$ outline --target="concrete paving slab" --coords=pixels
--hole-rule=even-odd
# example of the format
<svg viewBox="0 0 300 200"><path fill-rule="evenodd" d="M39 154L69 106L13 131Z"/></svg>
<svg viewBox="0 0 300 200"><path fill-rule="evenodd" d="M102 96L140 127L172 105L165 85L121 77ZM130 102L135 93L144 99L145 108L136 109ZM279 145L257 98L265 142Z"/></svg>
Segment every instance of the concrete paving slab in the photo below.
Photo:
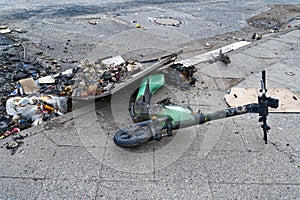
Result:
<svg viewBox="0 0 300 200"><path fill-rule="evenodd" d="M267 49L270 50L278 52L281 54L287 52L287 51L291 51L297 49L299 49L299 46L297 44L293 43L288 43L278 40L270 39L272 40L268 40L262 43L262 46Z"/></svg>
<svg viewBox="0 0 300 200"><path fill-rule="evenodd" d="M299 75L299 71L298 67L281 63L276 63L266 70L267 75L269 82L274 82L278 83L282 85L282 87L288 88L299 93L300 93L299 87L298 87L300 84ZM296 74L293 76L288 75L286 72L292 72Z"/></svg>
<svg viewBox="0 0 300 200"><path fill-rule="evenodd" d="M171 151L175 150L178 151L183 151L189 149L189 148L193 142L197 134L197 129L194 127L188 127L190 128L186 128L175 131L174 132L172 137L167 137L158 142L153 142L156 153L162 152L160 153Z"/></svg>
<svg viewBox="0 0 300 200"><path fill-rule="evenodd" d="M57 145L62 146L83 146L83 144L79 137L77 133L77 129L76 129L74 121L70 121L69 123L66 123L58 129L52 130L54 129L48 129L43 131L44 134L52 141Z"/></svg>
<svg viewBox="0 0 300 200"><path fill-rule="evenodd" d="M43 180L42 184L41 193L39 194L38 199L93 199L96 197L97 187L97 182L85 180L64 180L66 179L60 180L53 180L45 179L47 180ZM23 198L22 196L18 198Z"/></svg>
<svg viewBox="0 0 300 200"><path fill-rule="evenodd" d="M266 49L262 44L258 44L258 45L247 49L242 52L245 54L256 58L269 59L273 59L284 58L284 56L278 53L280 52L276 51L271 51Z"/></svg>
<svg viewBox="0 0 300 200"><path fill-rule="evenodd" d="M49 165L52 163L53 157L55 153L56 145L44 135L41 133L26 138L24 144L16 152L12 158L11 152L4 148L0 148L1 154L0 152L1 167L6 170L0 170L1 177L11 177L34 178L44 178L47 172Z"/></svg>
<svg viewBox="0 0 300 200"><path fill-rule="evenodd" d="M210 184L212 193L213 199L226 199L230 198L235 199L259 199L260 195L260 188L261 186L257 184L258 185L252 184L218 184L212 183Z"/></svg>
<svg viewBox="0 0 300 200"><path fill-rule="evenodd" d="M236 127L236 130L242 139L244 145L245 151L250 151L248 152L255 151L264 151L268 150L272 151L272 145L265 145L263 138L263 133L260 126L261 125L258 121L258 115L256 114L246 114L248 115L237 117L235 117L231 120L233 120ZM273 128L270 132L269 136L272 134ZM268 119L269 121L272 116L270 115ZM272 137L268 137L268 140L271 140L271 138Z"/></svg>
<svg viewBox="0 0 300 200"><path fill-rule="evenodd" d="M287 43L292 45L296 45L300 43L299 39L300 35L300 30L296 30L289 32L285 34L274 38L276 40Z"/></svg>
<svg viewBox="0 0 300 200"><path fill-rule="evenodd" d="M84 147L73 147L63 146L57 148L55 155L52 162L47 171L46 177L53 179L72 179L93 180L99 180L101 175L102 163L89 153L89 150ZM104 149L98 148L97 150L98 154L104 154Z"/></svg>
<svg viewBox="0 0 300 200"><path fill-rule="evenodd" d="M200 183L208 183L208 177L207 172L196 152L191 152L187 151L181 156L177 156L177 150L172 152L167 152L163 155L158 155L155 151L155 180L159 182L179 182L187 184ZM177 159L172 160L172 162L164 166L163 164L171 158L177 158Z"/></svg>
<svg viewBox="0 0 300 200"><path fill-rule="evenodd" d="M100 183L98 190L96 199L120 199L118 198L125 199L184 199L188 198L193 197L201 199L212 199L208 185L190 184L190 185L180 182L155 182L125 181L121 182L117 181L112 181L110 182L104 182Z"/></svg>
<svg viewBox="0 0 300 200"><path fill-rule="evenodd" d="M270 132L271 136L270 141L274 143L279 146L280 144L284 149L291 150L296 157L298 158L295 158L299 163L300 159L300 138L299 131L300 125L294 122L296 122L300 120L300 118L299 114L275 114L271 116L270 115L269 121L270 127L274 127Z"/></svg>
<svg viewBox="0 0 300 200"><path fill-rule="evenodd" d="M152 196L153 186L154 188L156 183L143 181L142 182L122 181L107 181L105 182L100 182L97 193L96 199L130 199L134 198L141 199L146 198L144 199L151 198Z"/></svg>
<svg viewBox="0 0 300 200"><path fill-rule="evenodd" d="M217 140L214 146L213 145L213 150L220 151L244 151L246 150L243 139L238 129L239 129L235 123L233 119L224 119L226 120L221 120L217 122L212 122L211 126L214 126L219 128L219 130L214 130L220 132L219 136L213 139ZM238 116L236 117L240 117L242 116Z"/></svg>
<svg viewBox="0 0 300 200"><path fill-rule="evenodd" d="M153 179L152 174L154 170L154 164L153 157L154 159L153 148L151 145L144 147L140 147L129 149L119 147L115 145L113 146L108 146L105 153L103 162L104 166L107 166L106 170L109 172L114 172L118 171L121 173L105 173L103 170L102 177L105 179L109 179L113 178L118 179L118 177L122 179L124 172L126 177L132 173L139 173L143 179ZM113 170L108 169L112 168Z"/></svg>
<svg viewBox="0 0 300 200"><path fill-rule="evenodd" d="M0 198L3 199L40 199L43 193L43 189L42 191L44 181L42 180L25 179L21 178L0 178L0 189L1 187Z"/></svg>
<svg viewBox="0 0 300 200"><path fill-rule="evenodd" d="M264 199L271 199L275 198L287 200L290 199L299 199L299 195L300 187L299 185L291 185L287 184L289 185L262 185L260 188L260 194L259 198Z"/></svg>
<svg viewBox="0 0 300 200"><path fill-rule="evenodd" d="M268 60L269 59L262 59L256 58L252 56L247 55L242 52L244 52L243 50L237 53L233 53L230 56L231 61L232 61L230 65L232 66L236 66L237 67L237 71L234 72L238 74L243 74L243 77L246 77L252 74L262 70L277 62L279 62L279 59L276 59L276 58Z"/></svg>
<svg viewBox="0 0 300 200"><path fill-rule="evenodd" d="M108 133L104 132L107 130L107 127L106 127L98 121L97 120L94 124L90 124L90 126L82 126L80 121L80 125L75 125L75 128L77 132L79 138L82 144L86 147L95 147L102 148L106 147L108 138Z"/></svg>
<svg viewBox="0 0 300 200"><path fill-rule="evenodd" d="M134 169L134 166L132 166L131 172L125 171L124 171L118 167L112 166L112 167L105 164L104 165L102 171L102 178L103 182L117 181L121 182L128 181L154 181L154 174L153 172L139 173L141 172L137 170L139 169ZM127 166L124 167L127 168Z"/></svg>
<svg viewBox="0 0 300 200"><path fill-rule="evenodd" d="M300 32L299 27L297 31L297 29L286 33L285 36L283 36L280 38L289 37L291 36L299 39L300 37Z"/></svg>
<svg viewBox="0 0 300 200"><path fill-rule="evenodd" d="M271 129L268 134L268 138L269 144L265 146L263 139L263 134L262 130L258 121L258 114L248 114L231 118L234 123L235 129L242 138L243 143L246 151L274 151L274 148L279 150L285 153L290 160L299 161L299 141L297 133L298 128L298 124L293 122L299 120L299 114L293 114L271 113L268 117L268 124L270 125Z"/></svg>
<svg viewBox="0 0 300 200"><path fill-rule="evenodd" d="M236 87L242 87L257 88L261 87L259 79L260 81L261 79L261 72L257 72L259 73L255 73L247 77L243 82L239 83ZM267 84L267 88L284 88L293 89L286 86L281 82L278 82L270 80L269 81L268 75L269 77L268 71L266 76ZM268 68L265 69L268 70Z"/></svg>
<svg viewBox="0 0 300 200"><path fill-rule="evenodd" d="M200 69L199 71L211 77L223 77L228 78L226 77L235 78L242 78L245 76L239 71L239 67L235 65L227 65L224 63L220 61L221 62L216 62L211 64L207 63L202 63L198 65ZM237 73L232 73L233 71Z"/></svg>
<svg viewBox="0 0 300 200"><path fill-rule="evenodd" d="M221 136L223 128L222 124L220 130L221 131L216 132L214 131L218 128L213 124L209 122L208 123L197 126L197 135L194 140L189 150L189 151L193 152L192 151L201 153L202 157L205 157L215 146L217 142L219 137Z"/></svg>
<svg viewBox="0 0 300 200"><path fill-rule="evenodd" d="M262 184L264 185L256 184L211 184L212 191L212 195L214 199L228 199L228 197L235 199L274 199L272 198L279 199L297 199L299 196L299 186L295 185L274 185Z"/></svg>
<svg viewBox="0 0 300 200"><path fill-rule="evenodd" d="M109 133L104 132L110 127L107 127L107 122L105 125L102 119L102 121L99 120L96 110L96 103L93 101L90 102L82 103L87 106L85 106L72 112L73 114L73 125L82 144L87 147L106 147L107 139L107 134Z"/></svg>
<svg viewBox="0 0 300 200"><path fill-rule="evenodd" d="M297 172L299 169L297 163L289 161L291 160L285 155L281 153L268 152L264 151L260 152L251 152L229 151L217 152L213 151L209 153L209 156L205 160L204 165L208 172L210 182L219 183L237 183L241 184L246 183L279 184L299 184L299 177Z"/></svg>
<svg viewBox="0 0 300 200"><path fill-rule="evenodd" d="M299 71L296 64L298 60L299 59L285 59L280 62L274 64L267 68L265 68L267 76L267 88L276 88L274 87L283 88L287 88L292 90L293 91L300 93L298 86L299 81L297 77ZM253 73L252 75L248 76L246 80L237 85L237 87L260 87L259 82L261 78L261 72L257 72L259 73ZM285 72L291 72L295 74L296 75L289 75Z"/></svg>

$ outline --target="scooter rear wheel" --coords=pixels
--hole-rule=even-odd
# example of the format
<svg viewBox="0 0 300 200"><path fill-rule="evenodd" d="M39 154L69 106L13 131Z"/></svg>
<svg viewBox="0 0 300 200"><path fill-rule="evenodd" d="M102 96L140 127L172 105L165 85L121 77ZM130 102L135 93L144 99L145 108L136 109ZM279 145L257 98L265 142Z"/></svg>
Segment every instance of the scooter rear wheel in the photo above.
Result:
<svg viewBox="0 0 300 200"><path fill-rule="evenodd" d="M114 140L115 144L121 147L133 147L138 146L146 142L151 138L152 134L150 128L147 126L142 126L144 127L140 127L134 131L134 134L126 132L126 129L120 129L116 132L114 136Z"/></svg>

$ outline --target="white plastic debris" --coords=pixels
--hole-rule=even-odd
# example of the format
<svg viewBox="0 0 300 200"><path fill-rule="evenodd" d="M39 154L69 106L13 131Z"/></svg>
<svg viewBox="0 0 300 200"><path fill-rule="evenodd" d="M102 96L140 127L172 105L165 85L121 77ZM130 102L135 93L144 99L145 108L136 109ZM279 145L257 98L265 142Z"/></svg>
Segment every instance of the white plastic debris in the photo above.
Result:
<svg viewBox="0 0 300 200"><path fill-rule="evenodd" d="M50 75L51 76L42 77L38 79L39 84L54 84L55 82L55 81L54 77Z"/></svg>
<svg viewBox="0 0 300 200"><path fill-rule="evenodd" d="M120 65L126 62L125 61L120 55L118 56L106 59L101 61L102 63L103 64L108 66L113 65Z"/></svg>

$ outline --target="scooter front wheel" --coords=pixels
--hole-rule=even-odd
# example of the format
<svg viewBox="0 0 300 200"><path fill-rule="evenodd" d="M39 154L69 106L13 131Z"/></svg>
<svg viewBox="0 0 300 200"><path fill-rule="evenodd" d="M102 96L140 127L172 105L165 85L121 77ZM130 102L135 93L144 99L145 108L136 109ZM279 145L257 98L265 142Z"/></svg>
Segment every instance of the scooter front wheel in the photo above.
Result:
<svg viewBox="0 0 300 200"><path fill-rule="evenodd" d="M114 140L115 144L121 147L133 147L138 146L146 142L151 138L152 134L151 129L148 127L150 126L141 126L143 127L138 127L133 130L135 131L130 130L130 128L119 129L115 134L114 136Z"/></svg>

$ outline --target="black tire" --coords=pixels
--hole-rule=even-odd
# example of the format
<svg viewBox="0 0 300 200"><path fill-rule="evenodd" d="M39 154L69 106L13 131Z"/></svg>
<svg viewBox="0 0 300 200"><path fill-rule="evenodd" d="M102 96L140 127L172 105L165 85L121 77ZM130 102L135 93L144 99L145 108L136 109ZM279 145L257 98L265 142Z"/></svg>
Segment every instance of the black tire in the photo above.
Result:
<svg viewBox="0 0 300 200"><path fill-rule="evenodd" d="M142 126L144 127L140 127L138 131L137 129L135 132L135 134L128 134L124 129L120 129L116 132L114 136L114 140L115 144L121 147L133 147L138 146L146 142L151 138L152 134L150 128L147 126Z"/></svg>

